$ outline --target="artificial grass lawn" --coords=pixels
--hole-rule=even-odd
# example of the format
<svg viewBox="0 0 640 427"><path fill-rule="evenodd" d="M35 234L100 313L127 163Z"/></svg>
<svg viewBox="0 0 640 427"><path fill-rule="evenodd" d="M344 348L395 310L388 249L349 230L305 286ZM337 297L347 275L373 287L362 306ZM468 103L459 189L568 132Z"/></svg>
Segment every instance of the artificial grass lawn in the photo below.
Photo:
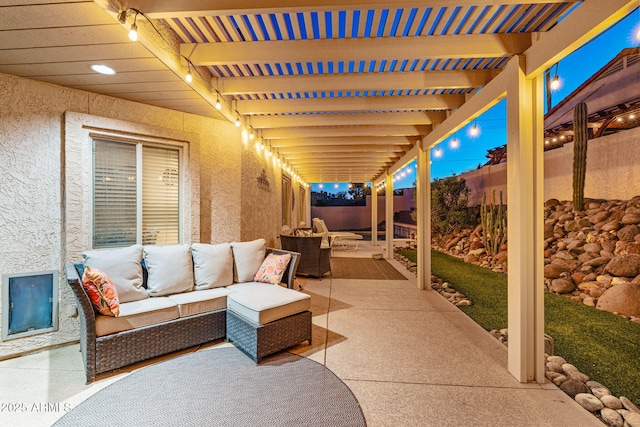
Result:
<svg viewBox="0 0 640 427"><path fill-rule="evenodd" d="M555 353L561 356L595 381L600 382L611 390L614 395L627 397L640 406L640 326L614 314L596 309L555 294L545 292L545 332L555 339ZM432 273L450 284L454 288L471 299L472 305L459 308L486 330L507 328L507 276L490 270L466 263L460 259L432 250ZM416 251L398 251L404 256L415 261Z"/></svg>

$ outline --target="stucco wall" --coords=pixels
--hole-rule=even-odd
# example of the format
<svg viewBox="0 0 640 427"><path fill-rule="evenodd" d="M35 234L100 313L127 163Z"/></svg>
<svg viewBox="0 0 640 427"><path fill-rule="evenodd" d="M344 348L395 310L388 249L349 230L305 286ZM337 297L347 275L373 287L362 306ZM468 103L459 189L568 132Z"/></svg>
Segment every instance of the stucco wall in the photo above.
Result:
<svg viewBox="0 0 640 427"><path fill-rule="evenodd" d="M640 127L595 139L589 140L587 154L587 172L585 182L585 197L597 199L629 199L640 194ZM544 158L544 199L572 200L572 189L573 159L573 143L567 143L562 148L546 151ZM503 201L507 201L506 172L506 163L489 166L460 175L471 189L470 206L480 205L483 191L487 191L488 196L495 188L497 197L500 191L503 191Z"/></svg>
<svg viewBox="0 0 640 427"><path fill-rule="evenodd" d="M184 144L188 166L186 185L183 237L185 241L219 242L264 237L273 242L280 229L280 193L276 189L264 195L244 188L255 181L255 171L266 169L273 183L279 182L279 169L256 154L255 149L243 143L240 130L227 121L197 116L11 76L0 73L0 164L2 168L0 181L0 273L7 274L51 270L59 271L59 331L0 342L0 359L77 340L78 332L74 299L64 277L64 264L76 260L82 250L87 249L90 214L87 201L87 180L90 176L90 132L127 133L154 140ZM253 181L242 181L247 176L254 176Z"/></svg>

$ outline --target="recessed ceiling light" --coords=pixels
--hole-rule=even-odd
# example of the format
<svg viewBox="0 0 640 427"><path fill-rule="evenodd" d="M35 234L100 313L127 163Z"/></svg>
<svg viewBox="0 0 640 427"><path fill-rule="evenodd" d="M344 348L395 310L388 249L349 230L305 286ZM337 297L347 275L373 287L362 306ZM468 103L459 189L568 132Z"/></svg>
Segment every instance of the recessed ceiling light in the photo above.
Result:
<svg viewBox="0 0 640 427"><path fill-rule="evenodd" d="M93 70L98 73L106 75L112 75L116 74L116 71L109 67L105 65L99 64L94 64L89 67Z"/></svg>

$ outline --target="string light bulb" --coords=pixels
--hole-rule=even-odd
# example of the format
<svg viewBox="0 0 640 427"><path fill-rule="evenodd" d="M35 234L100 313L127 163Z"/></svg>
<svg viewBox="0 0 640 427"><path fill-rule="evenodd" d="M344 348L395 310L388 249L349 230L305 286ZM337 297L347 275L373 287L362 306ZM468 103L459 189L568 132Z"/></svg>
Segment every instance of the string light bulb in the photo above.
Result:
<svg viewBox="0 0 640 427"><path fill-rule="evenodd" d="M469 131L469 135L473 137L477 137L480 133L480 130L475 120L473 125L470 129Z"/></svg>
<svg viewBox="0 0 640 427"><path fill-rule="evenodd" d="M128 34L129 39L134 42L138 40L137 25L136 21L137 21L138 12L136 12L133 23L131 25L130 30Z"/></svg>
<svg viewBox="0 0 640 427"><path fill-rule="evenodd" d="M459 148L459 141L457 137L455 135L450 142L449 146L451 147L449 148L455 149Z"/></svg>
<svg viewBox="0 0 640 427"><path fill-rule="evenodd" d="M553 91L557 90L560 88L561 84L558 73L558 65L556 62L555 67L555 72L553 77L550 83L550 89Z"/></svg>
<svg viewBox="0 0 640 427"><path fill-rule="evenodd" d="M185 77L185 81L188 83L191 83L193 80L193 78L190 67L190 61L187 62L188 66L188 72Z"/></svg>
<svg viewBox="0 0 640 427"><path fill-rule="evenodd" d="M235 125L236 127L240 127L241 125L240 119L238 114L236 118Z"/></svg>
<svg viewBox="0 0 640 427"><path fill-rule="evenodd" d="M222 105L220 101L219 94L217 94L215 106L216 109L219 110L222 108Z"/></svg>

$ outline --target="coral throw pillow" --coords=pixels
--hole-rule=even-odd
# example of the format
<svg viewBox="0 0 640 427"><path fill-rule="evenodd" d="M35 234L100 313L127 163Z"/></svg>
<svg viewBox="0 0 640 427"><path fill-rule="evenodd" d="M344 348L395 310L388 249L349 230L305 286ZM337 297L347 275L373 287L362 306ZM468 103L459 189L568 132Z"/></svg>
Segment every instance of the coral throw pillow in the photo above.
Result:
<svg viewBox="0 0 640 427"><path fill-rule="evenodd" d="M101 314L115 317L119 317L119 300L115 285L107 275L102 271L86 265L82 279L82 283L95 309Z"/></svg>
<svg viewBox="0 0 640 427"><path fill-rule="evenodd" d="M265 259L255 276L253 281L274 284L278 284L282 281L282 277L291 259L291 255L289 254L278 255L270 253Z"/></svg>

